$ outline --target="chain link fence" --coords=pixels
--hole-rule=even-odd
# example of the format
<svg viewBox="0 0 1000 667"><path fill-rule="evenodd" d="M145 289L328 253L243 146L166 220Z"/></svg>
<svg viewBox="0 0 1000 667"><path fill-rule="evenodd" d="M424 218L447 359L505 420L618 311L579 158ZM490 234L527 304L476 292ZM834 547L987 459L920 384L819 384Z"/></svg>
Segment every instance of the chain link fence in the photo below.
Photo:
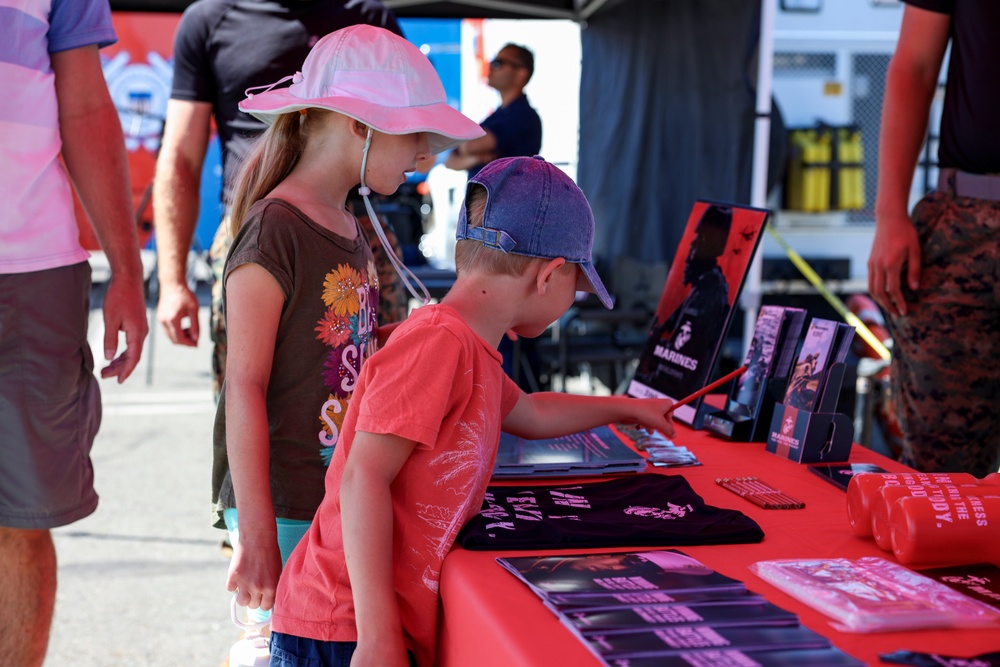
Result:
<svg viewBox="0 0 1000 667"><path fill-rule="evenodd" d="M847 212L847 224L861 227L874 225L874 209L877 186L879 138L887 70L891 56L889 51L831 48L813 51L776 50L774 57L774 77L786 83L786 89L801 91L815 91L816 100L801 92L790 99L778 100L785 107L797 107L799 112L815 110L815 119L833 124L852 124L860 129L863 150L864 190L864 207ZM938 133L943 95L943 84L934 99L930 116L928 139L922 151L914 181L913 198L918 198L936 186ZM839 94L847 95L846 105L842 110L830 104L828 99ZM822 83L818 85L802 85L809 80ZM823 118L826 111L835 118Z"/></svg>

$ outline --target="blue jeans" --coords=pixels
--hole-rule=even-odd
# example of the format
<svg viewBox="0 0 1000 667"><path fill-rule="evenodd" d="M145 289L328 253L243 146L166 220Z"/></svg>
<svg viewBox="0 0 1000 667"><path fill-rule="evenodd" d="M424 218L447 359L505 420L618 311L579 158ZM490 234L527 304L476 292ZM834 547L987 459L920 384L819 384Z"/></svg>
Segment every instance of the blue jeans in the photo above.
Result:
<svg viewBox="0 0 1000 667"><path fill-rule="evenodd" d="M327 642L285 634L273 631L270 638L270 667L349 667L354 652L357 646L355 642Z"/></svg>
<svg viewBox="0 0 1000 667"><path fill-rule="evenodd" d="M352 657L358 645L353 642L329 642L299 637L278 632L272 632L270 640L270 667L349 667ZM408 651L409 665L416 667L416 662L413 653Z"/></svg>

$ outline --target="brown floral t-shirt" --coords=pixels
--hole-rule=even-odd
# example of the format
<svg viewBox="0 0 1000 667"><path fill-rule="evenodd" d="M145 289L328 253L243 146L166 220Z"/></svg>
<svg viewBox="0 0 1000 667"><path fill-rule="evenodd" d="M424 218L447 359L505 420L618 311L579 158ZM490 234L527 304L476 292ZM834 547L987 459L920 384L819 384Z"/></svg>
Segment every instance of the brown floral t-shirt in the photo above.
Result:
<svg viewBox="0 0 1000 667"><path fill-rule="evenodd" d="M276 198L256 202L234 241L225 266L225 278L236 268L248 263L258 264L272 275L286 297L279 322L267 395L272 495L277 518L311 520L323 496L325 476L362 363L377 349L378 277L371 250L360 227L355 239L347 239L321 226L290 203ZM214 435L213 494L217 526L222 527L221 511L235 506L226 450L225 391L218 405Z"/></svg>

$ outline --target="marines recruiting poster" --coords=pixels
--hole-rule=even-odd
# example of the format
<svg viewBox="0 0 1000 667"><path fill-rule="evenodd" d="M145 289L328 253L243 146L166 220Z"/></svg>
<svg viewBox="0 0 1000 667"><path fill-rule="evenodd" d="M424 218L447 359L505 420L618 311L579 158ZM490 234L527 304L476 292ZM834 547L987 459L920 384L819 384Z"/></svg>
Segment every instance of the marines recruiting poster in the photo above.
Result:
<svg viewBox="0 0 1000 667"><path fill-rule="evenodd" d="M708 382L732 318L738 297L770 212L766 210L698 200L693 207L666 281L636 372L627 392L632 397L667 397L678 400L704 387ZM674 416L680 421L694 425L702 399L676 409Z"/></svg>

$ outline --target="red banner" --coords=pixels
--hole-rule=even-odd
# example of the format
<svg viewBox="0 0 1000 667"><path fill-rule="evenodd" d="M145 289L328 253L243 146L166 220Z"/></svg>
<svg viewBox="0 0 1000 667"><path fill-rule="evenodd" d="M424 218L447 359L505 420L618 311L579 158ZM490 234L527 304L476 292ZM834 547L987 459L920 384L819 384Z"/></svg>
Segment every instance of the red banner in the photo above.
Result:
<svg viewBox="0 0 1000 667"><path fill-rule="evenodd" d="M119 112L127 149L131 186L140 246L147 247L153 230L152 209L152 182L172 76L172 49L174 34L180 18L180 14L156 13L114 12L113 20L118 39L118 43L101 50L102 67L112 99ZM98 250L100 246L81 206L77 201L77 215L82 245L89 250Z"/></svg>

